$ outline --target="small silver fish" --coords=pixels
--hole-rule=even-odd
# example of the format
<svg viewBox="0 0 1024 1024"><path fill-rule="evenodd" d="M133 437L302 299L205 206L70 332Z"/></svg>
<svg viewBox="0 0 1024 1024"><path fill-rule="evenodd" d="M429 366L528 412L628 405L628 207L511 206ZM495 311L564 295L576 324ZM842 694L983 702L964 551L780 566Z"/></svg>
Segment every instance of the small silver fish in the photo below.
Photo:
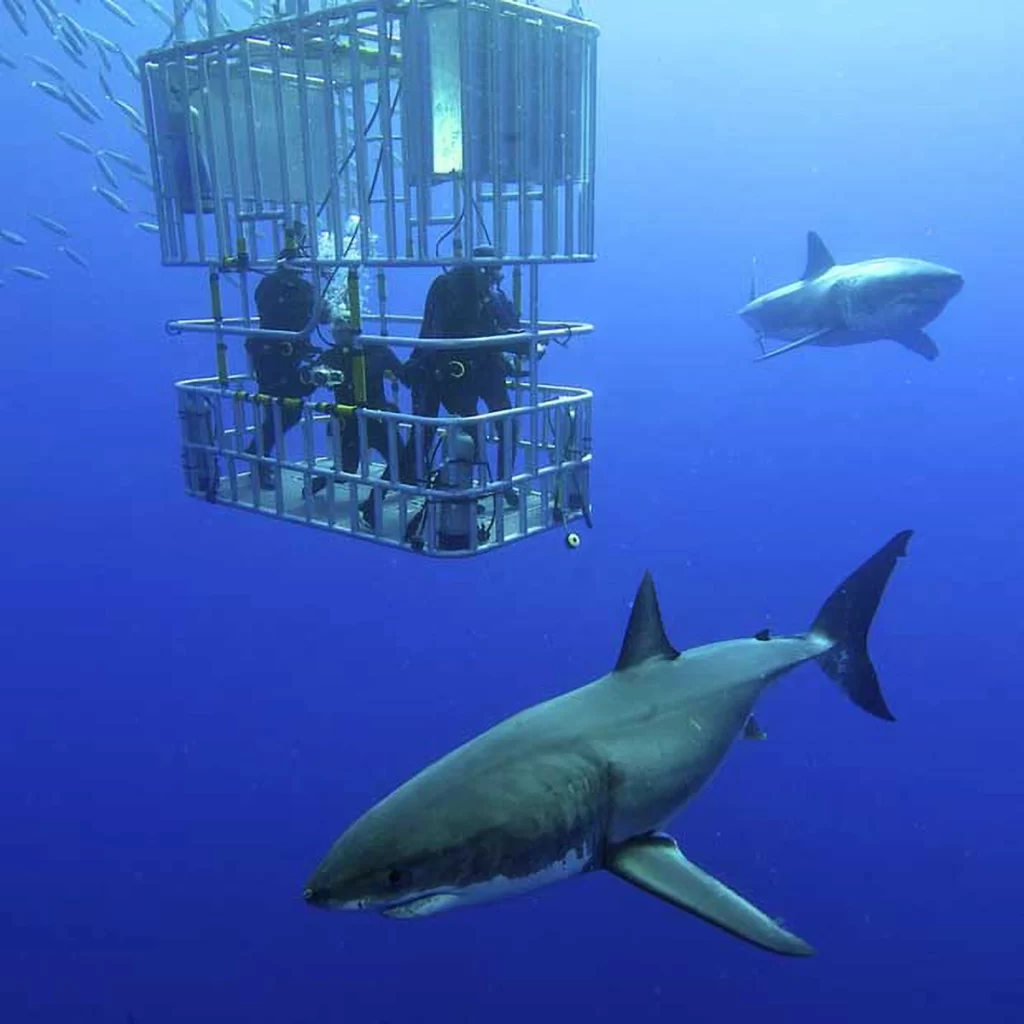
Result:
<svg viewBox="0 0 1024 1024"><path fill-rule="evenodd" d="M157 192L153 183L146 175L129 172L130 177L140 185L154 193Z"/></svg>
<svg viewBox="0 0 1024 1024"><path fill-rule="evenodd" d="M126 102L118 98L114 98L113 102L129 119L134 124L144 129L145 125L144 120L135 108Z"/></svg>
<svg viewBox="0 0 1024 1024"><path fill-rule="evenodd" d="M113 68L109 57L105 49L93 40L95 50L103 67L108 73L112 73Z"/></svg>
<svg viewBox="0 0 1024 1024"><path fill-rule="evenodd" d="M107 100L112 101L114 97L113 91L102 71L101 70L98 74L101 87Z"/></svg>
<svg viewBox="0 0 1024 1024"><path fill-rule="evenodd" d="M49 230L63 237L68 237L71 233L63 224L49 217L31 211L30 214L36 221Z"/></svg>
<svg viewBox="0 0 1024 1024"><path fill-rule="evenodd" d="M27 278L37 280L49 280L49 275L32 267L24 266L11 266L9 269Z"/></svg>
<svg viewBox="0 0 1024 1024"><path fill-rule="evenodd" d="M114 190L118 189L119 185L117 179L112 170L109 164L105 159L102 152L96 153L96 162L103 176Z"/></svg>
<svg viewBox="0 0 1024 1024"><path fill-rule="evenodd" d="M45 0L32 0L37 13L46 26L52 36L59 16L54 8Z"/></svg>
<svg viewBox="0 0 1024 1024"><path fill-rule="evenodd" d="M55 134L73 148L89 155L94 155L94 150L89 144L80 138L64 131L57 131Z"/></svg>
<svg viewBox="0 0 1024 1024"><path fill-rule="evenodd" d="M136 62L119 46L117 52L129 74L138 82L141 80Z"/></svg>
<svg viewBox="0 0 1024 1024"><path fill-rule="evenodd" d="M57 246L58 251L62 252L67 258L84 269L89 269L89 264L82 256L69 246L61 244Z"/></svg>
<svg viewBox="0 0 1024 1024"><path fill-rule="evenodd" d="M135 175L146 176L147 170L130 157L120 152L103 149L99 151L100 155L119 164Z"/></svg>
<svg viewBox="0 0 1024 1024"><path fill-rule="evenodd" d="M82 32L99 47L110 53L115 53L119 49L118 45L106 37L90 29L82 27Z"/></svg>
<svg viewBox="0 0 1024 1024"><path fill-rule="evenodd" d="M19 65L9 56L1 51L0 52L0 66L4 66L15 71Z"/></svg>
<svg viewBox="0 0 1024 1024"><path fill-rule="evenodd" d="M26 239L18 233L5 229L0 228L0 238L12 244L23 246L26 244Z"/></svg>
<svg viewBox="0 0 1024 1024"><path fill-rule="evenodd" d="M96 119L75 97L68 93L63 98L68 105L82 120L91 125L96 124Z"/></svg>
<svg viewBox="0 0 1024 1024"><path fill-rule="evenodd" d="M68 85L66 90L69 100L75 100L85 109L94 120L101 120L102 116L97 107L80 92L72 86Z"/></svg>
<svg viewBox="0 0 1024 1024"><path fill-rule="evenodd" d="M29 35L27 24L27 14L22 6L15 0L2 0L4 6L13 22L25 36Z"/></svg>
<svg viewBox="0 0 1024 1024"><path fill-rule="evenodd" d="M45 59L39 58L33 55L26 55L27 59L31 61L44 71L54 78L61 82L66 82L66 76L53 64Z"/></svg>
<svg viewBox="0 0 1024 1024"><path fill-rule="evenodd" d="M88 42L75 31L71 21L63 18L58 23L54 35L58 38L58 42L64 41L66 52L74 53L80 56L85 52Z"/></svg>
<svg viewBox="0 0 1024 1024"><path fill-rule="evenodd" d="M174 19L154 0L142 0L143 4L169 28L173 30L175 27Z"/></svg>
<svg viewBox="0 0 1024 1024"><path fill-rule="evenodd" d="M159 234L160 229L158 224L142 221L135 224L136 227L146 233Z"/></svg>
<svg viewBox="0 0 1024 1024"><path fill-rule="evenodd" d="M92 190L107 201L111 205L122 212L129 213L130 209L128 205L120 196L101 186L93 185Z"/></svg>
<svg viewBox="0 0 1024 1024"><path fill-rule="evenodd" d="M136 22L129 13L114 0L100 0L105 8L126 24L133 28L138 27Z"/></svg>
<svg viewBox="0 0 1024 1024"><path fill-rule="evenodd" d="M67 34L74 39L80 53L84 53L87 48L87 37L83 28L73 17L62 12L59 16L60 18L60 25Z"/></svg>
<svg viewBox="0 0 1024 1024"><path fill-rule="evenodd" d="M47 81L37 80L32 80L30 85L52 98L63 102L67 102L67 96L63 88Z"/></svg>
<svg viewBox="0 0 1024 1024"><path fill-rule="evenodd" d="M85 62L68 35L59 32L54 36L58 44L72 62L84 69L88 68Z"/></svg>

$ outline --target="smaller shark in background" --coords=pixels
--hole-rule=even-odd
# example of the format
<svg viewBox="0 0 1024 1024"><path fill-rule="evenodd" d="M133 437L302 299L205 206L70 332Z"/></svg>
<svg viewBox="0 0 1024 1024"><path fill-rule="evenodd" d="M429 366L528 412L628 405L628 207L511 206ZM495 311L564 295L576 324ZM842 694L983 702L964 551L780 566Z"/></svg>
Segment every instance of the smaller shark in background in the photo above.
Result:
<svg viewBox="0 0 1024 1024"><path fill-rule="evenodd" d="M929 360L936 359L939 349L923 328L934 320L963 286L962 275L946 267L917 259L894 257L877 258L845 265L837 263L816 232L808 232L807 264L801 280L754 298L738 312L740 317L756 331L763 352L756 361L765 360L807 345L836 346L891 339ZM777 339L787 343L766 352L764 339Z"/></svg>

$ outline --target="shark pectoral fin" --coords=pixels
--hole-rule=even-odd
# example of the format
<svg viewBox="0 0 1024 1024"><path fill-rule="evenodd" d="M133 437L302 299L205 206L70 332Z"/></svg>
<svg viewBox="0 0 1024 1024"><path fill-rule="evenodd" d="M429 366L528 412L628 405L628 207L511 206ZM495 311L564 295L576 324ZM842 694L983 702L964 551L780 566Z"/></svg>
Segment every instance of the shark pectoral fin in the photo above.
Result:
<svg viewBox="0 0 1024 1024"><path fill-rule="evenodd" d="M824 328L802 337L792 342L769 351L755 358L755 362L763 361L804 346L815 343L824 343L827 336L834 332L834 328Z"/></svg>
<svg viewBox="0 0 1024 1024"><path fill-rule="evenodd" d="M934 361L939 355L938 347L928 334L922 330L903 332L893 338L899 344L930 361Z"/></svg>
<svg viewBox="0 0 1024 1024"><path fill-rule="evenodd" d="M746 721L743 734L745 739L754 740L765 740L767 736L752 714Z"/></svg>
<svg viewBox="0 0 1024 1024"><path fill-rule="evenodd" d="M688 860L669 836L651 834L630 840L613 849L605 861L605 868L628 882L757 946L783 955L808 956L814 953L812 947L786 930L732 890Z"/></svg>

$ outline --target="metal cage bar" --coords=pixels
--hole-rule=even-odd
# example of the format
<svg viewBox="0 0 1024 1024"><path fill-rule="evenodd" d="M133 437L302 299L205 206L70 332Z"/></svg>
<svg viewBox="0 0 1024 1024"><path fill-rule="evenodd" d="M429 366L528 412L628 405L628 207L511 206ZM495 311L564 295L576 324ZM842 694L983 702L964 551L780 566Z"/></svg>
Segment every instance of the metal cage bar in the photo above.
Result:
<svg viewBox="0 0 1024 1024"><path fill-rule="evenodd" d="M199 265L231 259L238 236L246 236L251 265L261 269L274 264L284 223L299 215L310 235L334 237L334 254L313 247L316 264L439 265L489 237L506 262L583 262L595 258L593 239L596 25L509 0L354 0L269 22L148 53L140 63L165 265ZM459 167L436 167L435 145L448 132ZM265 218L273 225L274 241L261 245L252 218ZM435 119L441 89L452 119L446 126ZM164 131L179 86L176 133Z"/></svg>

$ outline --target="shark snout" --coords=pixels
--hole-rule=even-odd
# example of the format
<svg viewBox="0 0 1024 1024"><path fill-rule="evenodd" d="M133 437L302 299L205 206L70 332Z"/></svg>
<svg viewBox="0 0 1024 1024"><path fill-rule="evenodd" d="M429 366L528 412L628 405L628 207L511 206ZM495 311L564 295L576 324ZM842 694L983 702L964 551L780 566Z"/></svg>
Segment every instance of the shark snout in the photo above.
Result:
<svg viewBox="0 0 1024 1024"><path fill-rule="evenodd" d="M310 884L306 886L303 891L303 899L308 906L325 909L329 907L332 902L330 892L327 888Z"/></svg>
<svg viewBox="0 0 1024 1024"><path fill-rule="evenodd" d="M920 285L925 292L943 302L947 302L955 296L962 290L964 283L963 276L958 272L949 268L936 265L929 265L927 270L921 275Z"/></svg>
<svg viewBox="0 0 1024 1024"><path fill-rule="evenodd" d="M307 885L303 892L303 899L307 906L317 909L330 910L361 910L366 908L368 901L355 899L349 900L342 899L330 889L324 886Z"/></svg>

